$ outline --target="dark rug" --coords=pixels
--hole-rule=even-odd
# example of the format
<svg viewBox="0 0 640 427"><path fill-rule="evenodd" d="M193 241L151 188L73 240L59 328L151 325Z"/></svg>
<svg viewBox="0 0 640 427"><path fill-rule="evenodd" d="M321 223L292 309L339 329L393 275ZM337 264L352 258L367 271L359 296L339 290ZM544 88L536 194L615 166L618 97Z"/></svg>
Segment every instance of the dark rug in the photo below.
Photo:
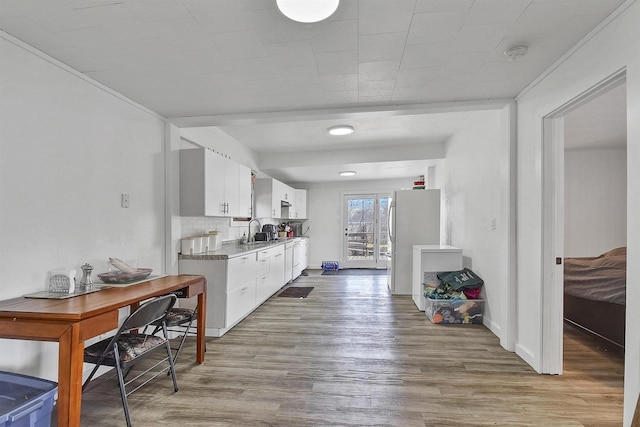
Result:
<svg viewBox="0 0 640 427"><path fill-rule="evenodd" d="M387 269L344 269L340 270L324 270L321 275L336 275L340 276L342 275L355 276L378 275L387 275Z"/></svg>
<svg viewBox="0 0 640 427"><path fill-rule="evenodd" d="M278 295L279 297L302 298L306 298L309 294L315 287L289 287L283 291Z"/></svg>

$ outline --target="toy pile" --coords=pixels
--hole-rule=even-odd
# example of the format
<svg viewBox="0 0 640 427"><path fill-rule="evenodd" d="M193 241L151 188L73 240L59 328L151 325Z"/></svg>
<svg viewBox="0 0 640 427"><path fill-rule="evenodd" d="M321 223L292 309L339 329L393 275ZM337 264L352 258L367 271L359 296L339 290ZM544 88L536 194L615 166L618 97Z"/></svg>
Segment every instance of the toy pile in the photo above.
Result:
<svg viewBox="0 0 640 427"><path fill-rule="evenodd" d="M433 323L481 323L484 301L479 298L484 281L468 268L462 270L451 272L442 272L437 274L438 284L434 285L426 284L424 295L427 299L425 313Z"/></svg>

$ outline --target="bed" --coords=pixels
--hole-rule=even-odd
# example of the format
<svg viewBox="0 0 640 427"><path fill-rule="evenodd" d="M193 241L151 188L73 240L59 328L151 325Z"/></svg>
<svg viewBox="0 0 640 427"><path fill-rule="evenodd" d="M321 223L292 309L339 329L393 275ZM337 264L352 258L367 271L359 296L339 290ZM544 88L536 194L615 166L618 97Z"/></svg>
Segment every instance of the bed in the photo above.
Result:
<svg viewBox="0 0 640 427"><path fill-rule="evenodd" d="M624 349L626 288L626 247L620 247L604 253L596 257L564 258L564 318L568 323L606 340Z"/></svg>

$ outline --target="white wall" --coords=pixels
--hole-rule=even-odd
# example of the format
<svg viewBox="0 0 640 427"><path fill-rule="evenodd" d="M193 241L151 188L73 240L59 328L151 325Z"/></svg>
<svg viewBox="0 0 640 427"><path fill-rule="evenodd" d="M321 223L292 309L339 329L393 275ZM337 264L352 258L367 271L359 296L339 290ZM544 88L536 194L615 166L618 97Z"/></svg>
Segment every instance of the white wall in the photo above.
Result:
<svg viewBox="0 0 640 427"><path fill-rule="evenodd" d="M542 270L542 179L543 173L542 118L620 70L626 69L627 102L627 219L628 277L640 277L640 200L637 196L640 192L640 54L640 2L634 1L623 4L621 11L608 25L601 27L587 40L543 79L518 97L518 149L517 262L518 266L517 279L517 352L539 372L542 368ZM627 329L625 359L624 426L630 425L640 386L640 336L635 325L640 324L640 287L631 280L627 289Z"/></svg>
<svg viewBox="0 0 640 427"><path fill-rule="evenodd" d="M229 157L231 160L244 165L255 171L258 171L257 162L257 156L255 152L237 141L216 127L197 127L193 128L181 128L180 132L183 139L199 146L211 149ZM185 147L189 147L188 143Z"/></svg>
<svg viewBox="0 0 640 427"><path fill-rule="evenodd" d="M625 246L627 233L626 222L627 199L626 186L626 148L614 148L610 149L574 149L565 151L565 257L596 256L613 248Z"/></svg>
<svg viewBox="0 0 640 427"><path fill-rule="evenodd" d="M506 320L504 295L511 284L508 278L509 268L508 238L509 222L509 141L501 136L505 134L502 111L497 110L475 112L464 125L445 145L446 157L436 167L436 187L441 188L443 199L443 220L442 227L443 243L463 248L464 266L470 268L484 279L483 295L485 299L484 322L500 339L504 347L503 326Z"/></svg>
<svg viewBox="0 0 640 427"><path fill-rule="evenodd" d="M350 180L320 183L312 183L305 186L308 191L307 195L308 203L308 219L304 225L304 229L309 228L308 236L310 237L310 268L320 268L323 260L341 260L341 253L343 244L342 239L343 234L342 227L343 223L342 212L343 202L342 193L347 192L378 193L390 192L397 190L411 188L413 181L410 177L409 179L361 181Z"/></svg>
<svg viewBox="0 0 640 427"><path fill-rule="evenodd" d="M0 241L5 242L0 247L0 299L6 299L46 289L47 272L54 269L76 269L81 278L80 266L87 261L94 266L93 275L105 271L108 256L138 260L140 265L162 273L164 260L164 171L163 148L164 119L113 94L11 37L0 34L0 202ZM3 339L0 343L0 370L16 371L57 380L57 344ZM120 193L130 193L130 209L120 208Z"/></svg>

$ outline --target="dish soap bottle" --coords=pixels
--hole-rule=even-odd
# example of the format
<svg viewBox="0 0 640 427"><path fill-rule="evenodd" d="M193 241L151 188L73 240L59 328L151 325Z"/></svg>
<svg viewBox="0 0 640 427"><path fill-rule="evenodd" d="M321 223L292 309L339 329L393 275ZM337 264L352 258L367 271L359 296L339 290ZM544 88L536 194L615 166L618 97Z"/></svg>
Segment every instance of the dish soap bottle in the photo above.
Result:
<svg viewBox="0 0 640 427"><path fill-rule="evenodd" d="M241 239L241 243L244 244L248 243L247 242L247 237L246 233L247 232L243 233L243 235Z"/></svg>

